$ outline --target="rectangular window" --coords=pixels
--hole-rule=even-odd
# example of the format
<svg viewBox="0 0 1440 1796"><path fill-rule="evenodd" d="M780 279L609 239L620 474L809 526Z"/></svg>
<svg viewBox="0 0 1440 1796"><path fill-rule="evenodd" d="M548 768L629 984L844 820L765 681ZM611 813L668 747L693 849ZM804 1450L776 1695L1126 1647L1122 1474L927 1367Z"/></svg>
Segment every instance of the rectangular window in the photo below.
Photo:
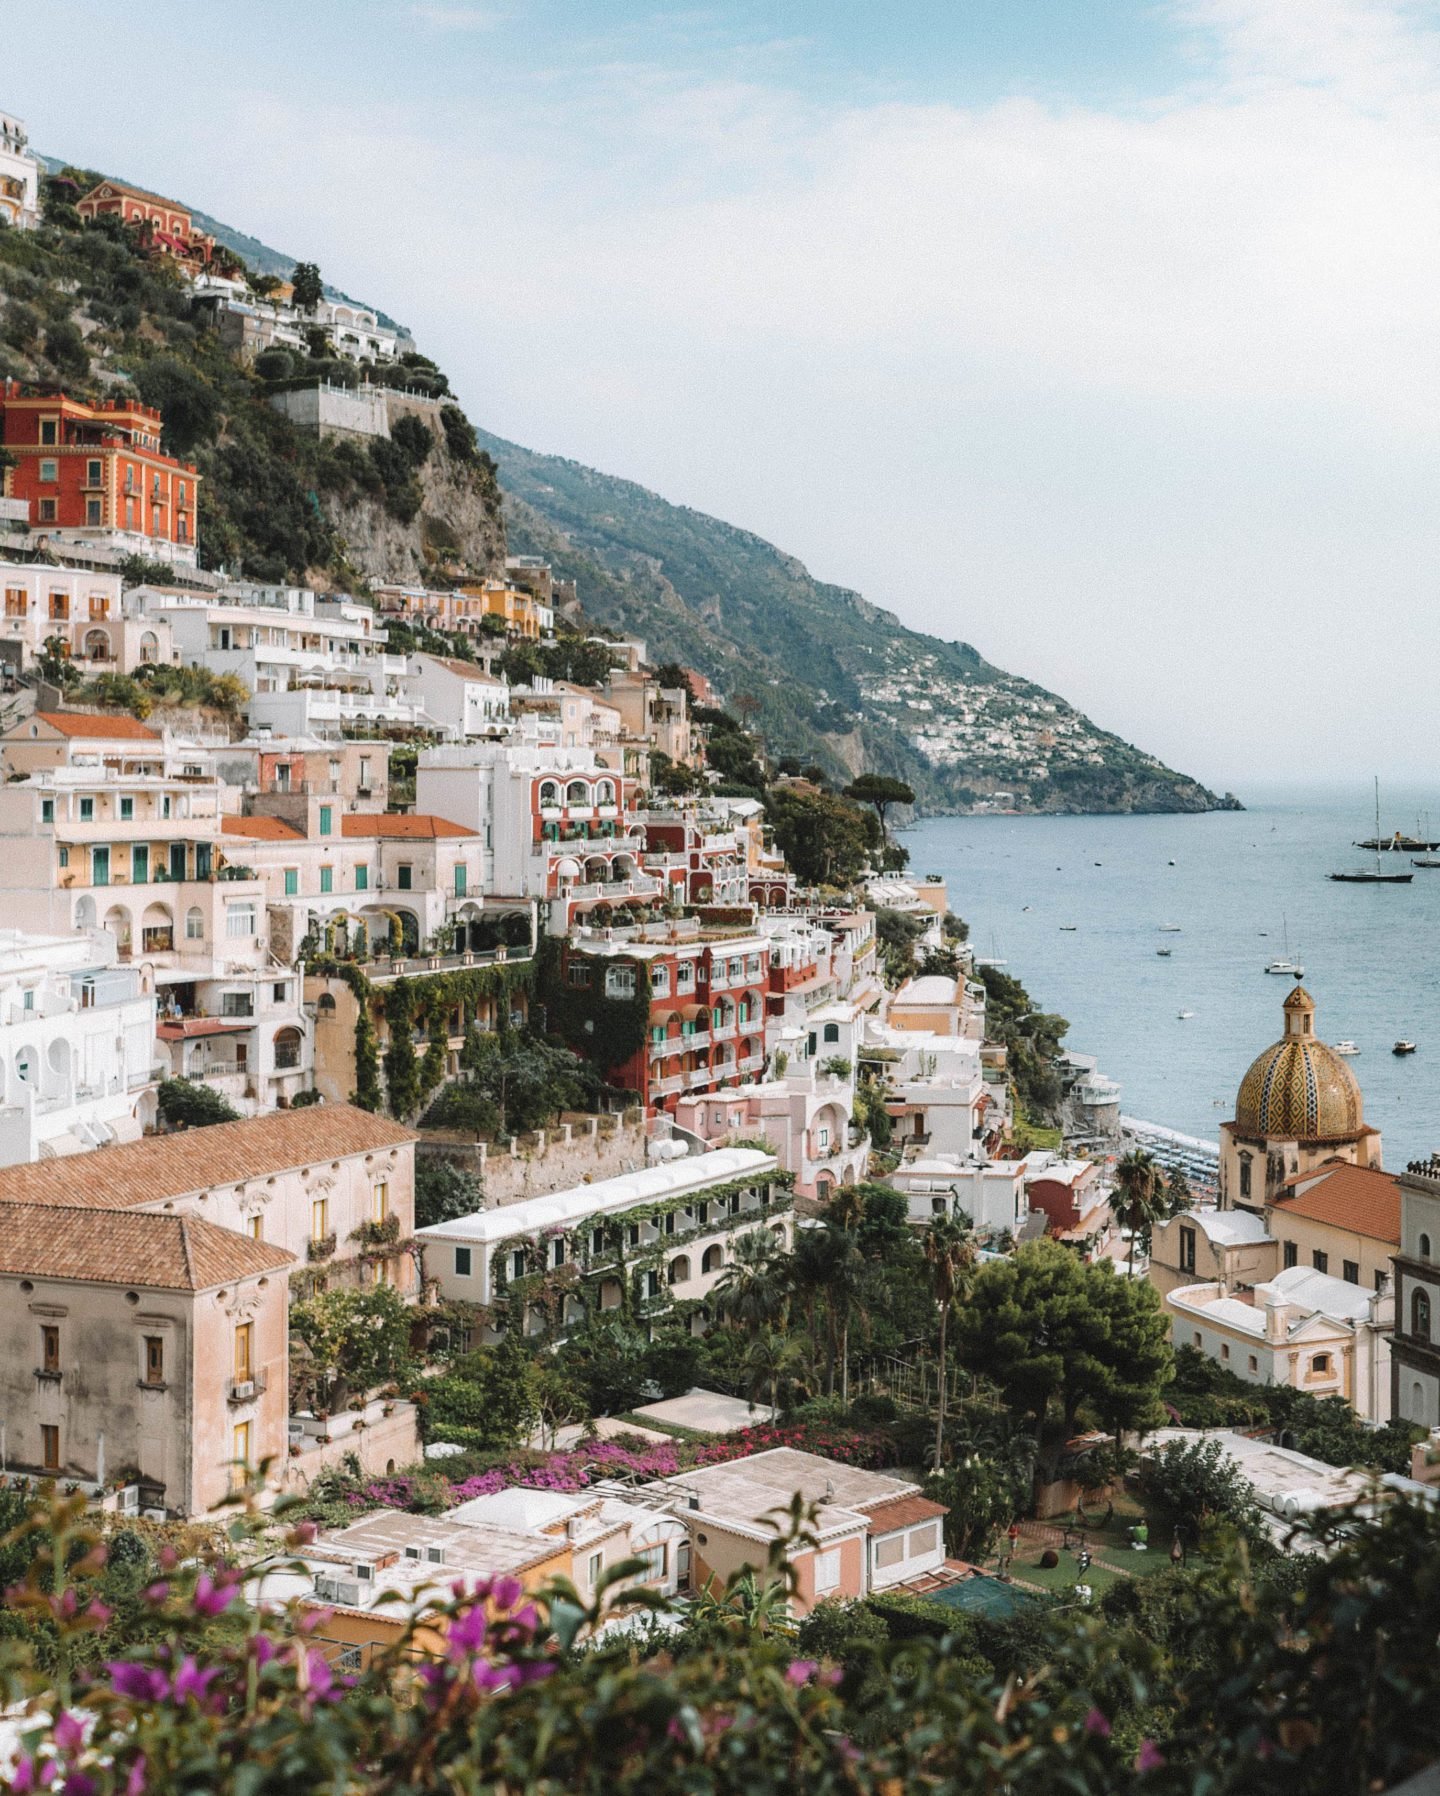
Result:
<svg viewBox="0 0 1440 1796"><path fill-rule="evenodd" d="M555 1268L562 1267L567 1259L564 1238L556 1238L551 1245L551 1265Z"/></svg>
<svg viewBox="0 0 1440 1796"><path fill-rule="evenodd" d="M41 1329L42 1343L42 1370L47 1373L58 1374L60 1370L60 1332L57 1325L43 1325Z"/></svg>
<svg viewBox="0 0 1440 1796"><path fill-rule="evenodd" d="M668 995L669 987L669 969L662 965L652 968L651 981L651 988L652 996L661 997Z"/></svg>
<svg viewBox="0 0 1440 1796"><path fill-rule="evenodd" d="M47 1471L59 1471L61 1467L60 1446L60 1431L58 1426L41 1424L42 1468Z"/></svg>
<svg viewBox="0 0 1440 1796"><path fill-rule="evenodd" d="M878 1567L884 1569L893 1567L901 1563L906 1556L905 1545L905 1536L897 1535L879 1540L875 1548L875 1562Z"/></svg>
<svg viewBox="0 0 1440 1796"><path fill-rule="evenodd" d="M212 870L212 844L208 842L200 842L195 845L194 858L195 880L200 881L208 880ZM169 817L169 798L165 800L164 816Z"/></svg>
<svg viewBox="0 0 1440 1796"><path fill-rule="evenodd" d="M400 863L397 868L397 880L398 888L402 890L412 890L413 866L409 863Z"/></svg>
<svg viewBox="0 0 1440 1796"><path fill-rule="evenodd" d="M454 1267L455 1275L461 1277L470 1277L472 1273L472 1248L455 1248L454 1253Z"/></svg>
<svg viewBox="0 0 1440 1796"><path fill-rule="evenodd" d="M237 1382L247 1382L253 1378L253 1323L246 1322L236 1326L234 1342L234 1376Z"/></svg>
<svg viewBox="0 0 1440 1796"><path fill-rule="evenodd" d="M39 468L39 480L46 484L54 484L58 482L58 462L54 459L42 457Z"/></svg>
<svg viewBox="0 0 1440 1796"><path fill-rule="evenodd" d="M251 1424L247 1421L236 1425L233 1432L233 1459L235 1463L235 1472L233 1481L238 1484L241 1480L244 1471L249 1468L251 1459Z"/></svg>
<svg viewBox="0 0 1440 1796"><path fill-rule="evenodd" d="M329 866L322 866L320 870L320 894L330 894L333 890L333 868Z"/></svg>
<svg viewBox="0 0 1440 1796"><path fill-rule="evenodd" d="M192 940L204 940L204 915L199 907L192 907L187 911L186 920L186 938Z"/></svg>
<svg viewBox="0 0 1440 1796"><path fill-rule="evenodd" d="M567 982L570 987L578 989L588 989L591 984L591 969L588 964L573 962L567 967Z"/></svg>
<svg viewBox="0 0 1440 1796"><path fill-rule="evenodd" d="M144 1340L145 1362L145 1381L150 1384L159 1384L164 1382L164 1339L159 1336L146 1336Z"/></svg>
<svg viewBox="0 0 1440 1796"><path fill-rule="evenodd" d="M456 896L465 896L467 892L467 868L462 864L457 864L454 869L454 891Z"/></svg>
<svg viewBox="0 0 1440 1796"><path fill-rule="evenodd" d="M250 1238L257 1241L263 1240L263 1218L257 1213L248 1219L247 1231Z"/></svg>
<svg viewBox="0 0 1440 1796"><path fill-rule="evenodd" d="M131 877L134 884L148 883L149 852L148 845L132 844L132 859Z"/></svg>
<svg viewBox="0 0 1440 1796"><path fill-rule="evenodd" d="M24 618L28 613L28 599L25 589L7 588L5 596L5 617L10 618Z"/></svg>
<svg viewBox="0 0 1440 1796"><path fill-rule="evenodd" d="M91 852L91 883L97 886L109 885L110 879L110 851L108 846L97 846Z"/></svg>
<svg viewBox="0 0 1440 1796"><path fill-rule="evenodd" d="M1258 1358L1255 1354L1248 1357L1248 1369L1250 1374L1254 1375L1258 1374Z"/></svg>
<svg viewBox="0 0 1440 1796"><path fill-rule="evenodd" d="M58 850L58 863L60 868L65 870L69 865L69 850L68 846L61 846Z"/></svg>
<svg viewBox="0 0 1440 1796"><path fill-rule="evenodd" d="M588 1561L588 1578L589 1586L593 1589L602 1575L604 1564L602 1551L590 1554Z"/></svg>
<svg viewBox="0 0 1440 1796"><path fill-rule="evenodd" d="M58 422L55 418L41 420L40 431L40 442L42 446L56 446L58 442Z"/></svg>
<svg viewBox="0 0 1440 1796"><path fill-rule="evenodd" d="M331 836L333 829L333 807L327 805L319 807L319 833L322 837Z"/></svg>
<svg viewBox="0 0 1440 1796"><path fill-rule="evenodd" d="M119 814L122 820L132 820L134 815L134 801L132 797L122 797L119 802L120 806Z"/></svg>
<svg viewBox="0 0 1440 1796"><path fill-rule="evenodd" d="M247 1018L253 1015L253 1005L251 993L230 991L222 994L222 1016L229 1018Z"/></svg>
<svg viewBox="0 0 1440 1796"><path fill-rule="evenodd" d="M33 1012L35 1008L35 990L32 988L26 988L23 993L23 1010L27 1012Z"/></svg>
<svg viewBox="0 0 1440 1796"><path fill-rule="evenodd" d="M56 522L57 510L56 500L51 498L41 498L39 502L39 516L41 522Z"/></svg>
<svg viewBox="0 0 1440 1796"><path fill-rule="evenodd" d="M1293 1242L1287 1241L1282 1244L1283 1252L1283 1268L1288 1269L1298 1265L1298 1245Z"/></svg>
<svg viewBox="0 0 1440 1796"><path fill-rule="evenodd" d="M628 999L634 997L636 988L636 977L634 968L629 966L608 967L606 972L605 993L608 999Z"/></svg>
<svg viewBox="0 0 1440 1796"><path fill-rule="evenodd" d="M1346 1260L1342 1264L1342 1276L1345 1281L1356 1285L1360 1284L1360 1268L1357 1262Z"/></svg>
<svg viewBox="0 0 1440 1796"><path fill-rule="evenodd" d="M256 908L253 902L227 904L226 910L226 936L233 939L254 935L256 930Z"/></svg>
<svg viewBox="0 0 1440 1796"><path fill-rule="evenodd" d="M841 1554L839 1548L815 1554L815 1589L817 1594L834 1590L839 1587L841 1567Z"/></svg>
<svg viewBox="0 0 1440 1796"><path fill-rule="evenodd" d="M372 1220L377 1223L383 1223L390 1213L388 1193L388 1182L381 1180L372 1187Z"/></svg>
<svg viewBox="0 0 1440 1796"><path fill-rule="evenodd" d="M526 1255L524 1249L514 1249L511 1254L511 1265L510 1276L514 1279L519 1279L525 1277Z"/></svg>
<svg viewBox="0 0 1440 1796"><path fill-rule="evenodd" d="M102 482L102 462L98 459L87 459L86 468L86 485L92 487L98 487Z"/></svg>
<svg viewBox="0 0 1440 1796"><path fill-rule="evenodd" d="M289 896L298 895L298 869L288 868L284 870L284 895Z"/></svg>
<svg viewBox="0 0 1440 1796"><path fill-rule="evenodd" d="M909 1557L915 1557L934 1552L938 1544L937 1524L932 1522L925 1526L912 1531L909 1537Z"/></svg>
<svg viewBox="0 0 1440 1796"><path fill-rule="evenodd" d="M1328 1253L1315 1248L1312 1252L1312 1263L1315 1269L1322 1273L1328 1273Z"/></svg>
<svg viewBox="0 0 1440 1796"><path fill-rule="evenodd" d="M317 1242L325 1240L329 1234L329 1214L328 1199L320 1198L312 1201L311 1210L311 1240Z"/></svg>
<svg viewBox="0 0 1440 1796"><path fill-rule="evenodd" d="M276 1004L282 1004L286 1002L288 986L284 981L272 984L272 1002Z"/></svg>
<svg viewBox="0 0 1440 1796"><path fill-rule="evenodd" d="M41 822L46 823L53 823L55 814L54 799L42 799L41 804Z"/></svg>
<svg viewBox="0 0 1440 1796"><path fill-rule="evenodd" d="M355 891L360 892L368 890L368 874L369 870L367 865L361 864L355 868Z"/></svg>
<svg viewBox="0 0 1440 1796"><path fill-rule="evenodd" d="M81 822L94 820L94 797L81 797L79 801L79 814Z"/></svg>
<svg viewBox="0 0 1440 1796"><path fill-rule="evenodd" d="M603 1252L605 1241L604 1228L596 1228L592 1231L591 1246L592 1253L597 1255Z"/></svg>
<svg viewBox="0 0 1440 1796"><path fill-rule="evenodd" d="M1180 1248L1180 1269L1185 1272L1192 1273L1196 1270L1196 1232L1194 1228L1182 1226L1179 1232Z"/></svg>

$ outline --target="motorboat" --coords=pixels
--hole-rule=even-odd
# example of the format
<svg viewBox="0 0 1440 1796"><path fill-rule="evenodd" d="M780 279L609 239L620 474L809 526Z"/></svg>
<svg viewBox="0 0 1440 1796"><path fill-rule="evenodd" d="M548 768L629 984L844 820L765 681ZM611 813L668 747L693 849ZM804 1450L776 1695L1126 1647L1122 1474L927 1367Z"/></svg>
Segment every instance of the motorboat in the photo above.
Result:
<svg viewBox="0 0 1440 1796"><path fill-rule="evenodd" d="M1187 1020L1194 1017L1195 1013L1193 1010L1183 1009L1178 1012L1178 1020Z"/></svg>
<svg viewBox="0 0 1440 1796"><path fill-rule="evenodd" d="M1156 949L1157 956L1162 957L1171 957L1173 952L1172 948L1166 947Z"/></svg>
<svg viewBox="0 0 1440 1796"><path fill-rule="evenodd" d="M1346 1039L1333 1044L1333 1051L1338 1055L1349 1057L1357 1056L1361 1051L1357 1044L1352 1040Z"/></svg>
<svg viewBox="0 0 1440 1796"><path fill-rule="evenodd" d="M1066 932L1071 933L1076 932L1078 926L1074 925L1061 925L1059 927L1061 932Z"/></svg>
<svg viewBox="0 0 1440 1796"><path fill-rule="evenodd" d="M1397 1056L1402 1056L1416 1053L1416 1042L1407 1038L1401 1038L1394 1043L1392 1053Z"/></svg>
<svg viewBox="0 0 1440 1796"><path fill-rule="evenodd" d="M1182 933L1182 926L1174 923L1168 923L1163 925L1159 926L1159 933Z"/></svg>

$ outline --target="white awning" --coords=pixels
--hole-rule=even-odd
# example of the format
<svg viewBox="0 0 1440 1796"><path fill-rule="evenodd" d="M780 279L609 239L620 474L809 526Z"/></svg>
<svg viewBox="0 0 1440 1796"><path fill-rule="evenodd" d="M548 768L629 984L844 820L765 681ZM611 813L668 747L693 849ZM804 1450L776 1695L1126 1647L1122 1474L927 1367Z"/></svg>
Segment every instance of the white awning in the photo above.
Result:
<svg viewBox="0 0 1440 1796"><path fill-rule="evenodd" d="M132 1116L115 1119L107 1125L114 1143L124 1143L137 1141L143 1138L144 1131L141 1122Z"/></svg>
<svg viewBox="0 0 1440 1796"><path fill-rule="evenodd" d="M39 1158L44 1159L65 1157L86 1152L88 1147L77 1136L69 1132L62 1132L39 1144Z"/></svg>

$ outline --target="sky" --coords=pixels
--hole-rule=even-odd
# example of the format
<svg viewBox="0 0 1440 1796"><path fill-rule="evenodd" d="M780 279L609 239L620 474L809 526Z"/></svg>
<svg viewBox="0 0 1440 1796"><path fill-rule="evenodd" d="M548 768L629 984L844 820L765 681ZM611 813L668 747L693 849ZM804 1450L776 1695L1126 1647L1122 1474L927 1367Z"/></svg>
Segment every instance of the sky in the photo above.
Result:
<svg viewBox="0 0 1440 1796"><path fill-rule="evenodd" d="M1440 665L1436 488L1440 467L1440 0L865 0L661 6L606 0L250 0L242 7L169 0L0 0L0 108L25 117L36 147L173 194L297 257L409 325L478 424L535 449L567 455L758 532L834 581L1065 695L1100 723L1214 785L1435 779L1426 715Z"/></svg>

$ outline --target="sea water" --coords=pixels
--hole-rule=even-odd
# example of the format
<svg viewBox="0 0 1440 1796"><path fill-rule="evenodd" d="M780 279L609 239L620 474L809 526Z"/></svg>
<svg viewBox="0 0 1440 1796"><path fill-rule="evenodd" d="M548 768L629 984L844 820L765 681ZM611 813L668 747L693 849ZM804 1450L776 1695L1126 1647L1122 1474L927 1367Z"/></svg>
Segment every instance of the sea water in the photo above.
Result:
<svg viewBox="0 0 1440 1796"><path fill-rule="evenodd" d="M1352 843L1373 835L1373 799L1360 781L1350 790L1244 795L1248 810L1189 816L936 818L903 832L912 877L944 874L952 910L968 922L976 955L1000 959L1025 984L1036 1007L1069 1018L1068 1049L1097 1056L1101 1070L1121 1082L1123 1113L1209 1139L1232 1114L1237 1087L1251 1059L1282 1033L1281 1005L1294 980L1263 972L1287 943L1317 1006L1316 1033L1328 1043L1351 1038L1362 1052L1349 1062L1364 1092L1367 1120L1382 1131L1386 1166L1395 1169L1440 1147L1440 869L1412 868L1409 855L1383 855L1385 869L1414 871L1410 886L1335 885L1326 874L1375 863ZM1382 832L1423 833L1428 809L1440 841L1440 792L1386 791L1382 781ZM1402 1036L1417 1042L1415 1055L1395 1058L1391 1047Z"/></svg>

